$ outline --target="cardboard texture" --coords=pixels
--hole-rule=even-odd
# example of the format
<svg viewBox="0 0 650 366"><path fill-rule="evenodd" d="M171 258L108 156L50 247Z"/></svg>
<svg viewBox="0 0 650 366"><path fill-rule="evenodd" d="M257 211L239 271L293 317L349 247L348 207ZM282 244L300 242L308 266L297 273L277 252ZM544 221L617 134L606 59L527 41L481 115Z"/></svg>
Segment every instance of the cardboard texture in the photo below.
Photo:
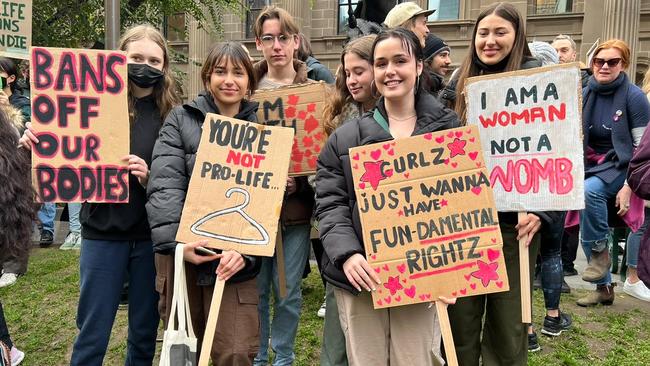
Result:
<svg viewBox="0 0 650 366"><path fill-rule="evenodd" d="M113 51L48 48L32 47L31 52L31 76L32 123L40 140L32 150L32 181L41 199L45 202L129 202L129 174L127 162L122 160L130 151L130 127L127 96L127 61L125 52Z"/></svg>
<svg viewBox="0 0 650 366"><path fill-rule="evenodd" d="M267 126L209 113L203 125L203 130L176 239L177 241L187 243L202 240L209 240L207 246L224 250L235 250L243 254L265 256L273 256L281 209L288 175L290 152L280 147L291 145L294 136L292 130L288 128Z"/></svg>
<svg viewBox="0 0 650 366"><path fill-rule="evenodd" d="M488 168L498 211L510 211L579 210L584 208L584 168L582 142L581 101L581 90L580 71L577 63L560 65L472 78L468 79L465 90L467 109L467 124L479 126L483 152Z"/></svg>
<svg viewBox="0 0 650 366"><path fill-rule="evenodd" d="M381 308L435 301L439 296L458 297L505 291L509 289L502 248L502 241L493 196L489 184L476 127L464 127L350 149L352 170L363 233L363 239L368 262L383 282L372 295L375 308Z"/></svg>
<svg viewBox="0 0 650 366"><path fill-rule="evenodd" d="M259 122L267 125L289 127L294 129L295 136L291 150L291 161L289 174L295 176L315 174L317 158L326 140L326 136L323 129L323 111L326 101L326 84L322 82L283 87L267 90L259 90L254 94L252 99L260 103L257 115Z"/></svg>
<svg viewBox="0 0 650 366"><path fill-rule="evenodd" d="M32 41L32 0L11 0L9 1L3 1L0 10L0 45L0 56L21 59L29 59L30 52L30 48Z"/></svg>

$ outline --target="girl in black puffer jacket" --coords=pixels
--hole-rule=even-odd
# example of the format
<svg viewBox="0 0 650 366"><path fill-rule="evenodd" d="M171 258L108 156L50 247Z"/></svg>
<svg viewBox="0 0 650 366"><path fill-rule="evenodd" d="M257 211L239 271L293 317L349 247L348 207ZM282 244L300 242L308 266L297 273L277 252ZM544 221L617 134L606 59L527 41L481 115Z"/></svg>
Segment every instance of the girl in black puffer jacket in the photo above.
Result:
<svg viewBox="0 0 650 366"><path fill-rule="evenodd" d="M257 87L252 65L241 44L234 42L228 42L211 48L200 74L206 90L191 102L174 109L164 123L154 149L148 192L147 210L151 227L157 268L157 288L161 295L160 308L161 315L167 324L173 291L174 260L175 240L201 136L203 123L208 112L243 120L256 122L257 103L244 99ZM260 261L255 257L242 255L235 251L218 251L218 256L200 256L195 253L195 248L208 243L202 241L185 244L184 257L186 262L187 284L193 325L196 330L200 346L206 324L216 276L226 281L219 318L212 348L211 357L214 365L242 365L251 364L259 346L259 324L257 312L258 295L255 280L260 268Z"/></svg>
<svg viewBox="0 0 650 366"><path fill-rule="evenodd" d="M376 88L383 96L377 103L376 109L339 127L330 137L319 157L316 181L317 204L316 215L319 221L320 236L325 250L323 257L323 277L334 286L342 328L345 332L347 355L351 364L366 365L438 365L440 337L435 310L426 303L374 310L370 291L380 287L379 279L366 260L348 152L349 148L456 127L458 123L455 112L445 108L432 96L424 91L420 81L423 67L421 46L415 34L406 29L394 29L380 34L374 42L371 54Z"/></svg>

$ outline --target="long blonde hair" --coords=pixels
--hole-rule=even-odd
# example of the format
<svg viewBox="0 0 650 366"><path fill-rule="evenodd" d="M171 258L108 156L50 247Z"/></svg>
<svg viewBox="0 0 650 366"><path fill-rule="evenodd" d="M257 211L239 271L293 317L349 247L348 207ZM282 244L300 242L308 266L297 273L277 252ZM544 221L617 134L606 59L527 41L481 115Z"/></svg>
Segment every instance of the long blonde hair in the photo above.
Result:
<svg viewBox="0 0 650 366"><path fill-rule="evenodd" d="M647 94L650 93L650 67L646 72L643 80L642 87L643 92Z"/></svg>
<svg viewBox="0 0 650 366"><path fill-rule="evenodd" d="M177 94L176 83L171 73L169 53L166 40L158 30L149 24L141 24L133 27L125 31L122 36L119 43L119 50L126 51L130 43L143 39L149 39L158 45L163 51L163 68L164 78L162 87L158 87L154 88L153 94L157 105L159 109L162 120L164 119L174 106L178 105L181 101ZM130 90L132 85L129 85L129 114L133 120L134 115L134 99Z"/></svg>
<svg viewBox="0 0 650 366"><path fill-rule="evenodd" d="M324 130L328 136L338 127L338 123L343 122L336 118L342 111L345 105L353 101L353 99L347 87L346 82L345 64L344 59L348 53L353 53L369 63L372 71L371 56L372 46L377 35L370 35L358 38L350 42L345 46L340 58L341 63L336 73L336 79L334 89L329 95L327 103L323 109Z"/></svg>

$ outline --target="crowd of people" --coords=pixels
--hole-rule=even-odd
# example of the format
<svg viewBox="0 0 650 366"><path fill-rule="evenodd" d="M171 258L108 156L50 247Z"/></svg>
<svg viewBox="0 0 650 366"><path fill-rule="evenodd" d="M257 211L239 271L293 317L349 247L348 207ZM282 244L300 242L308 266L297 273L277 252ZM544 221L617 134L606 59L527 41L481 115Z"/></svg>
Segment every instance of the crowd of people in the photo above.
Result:
<svg viewBox="0 0 650 366"><path fill-rule="evenodd" d="M293 365L295 346L302 304L301 284L313 245L326 296L319 315L324 317L320 365L444 365L436 308L427 303L374 310L370 293L382 283L367 261L351 171L349 149L361 145L424 134L466 125L467 103L461 95L468 78L577 61L576 43L567 35L558 35L551 43L526 41L525 21L514 5L498 2L483 9L475 21L468 52L452 74L449 44L429 31L426 18L436 10L424 10L411 1L394 6L385 17L383 31L350 40L343 49L334 75L313 56L309 43L287 10L272 5L262 10L254 25L255 43L263 58L255 63L240 42L214 44L203 61L200 75L189 75L200 80L205 89L193 100L181 104L171 70L167 42L157 29L147 24L133 27L124 32L118 48L128 55L130 154L123 158L130 172L129 202L68 204L70 231L61 249L80 249L80 291L76 316L78 332L71 356L70 365L102 365L123 290L128 282L128 334L125 365L152 365L160 319L167 326L174 288L174 257L177 233L206 115L211 112L257 124L258 103L249 98L258 90L323 81L330 85L322 120L328 139L320 154L315 177L288 177L280 220L285 269L280 271L276 257L257 257L226 250L207 255L195 252L205 241L188 243L183 247L192 324L201 346L216 278L226 280L220 315L210 354L213 365ZM626 241L628 275L622 291L650 303L648 269L638 253L647 253L650 239L647 229L649 212L643 200L649 198L650 135L645 130L650 117L650 71L641 90L627 76L631 50L623 40L613 39L600 43L582 69L582 115L585 163L585 209L579 212L529 212L520 219L515 212L498 212L510 291L485 295L435 299L447 303L459 365L526 365L528 353L541 349L533 325L522 324L518 240L526 239L530 255L531 283L537 274L546 307L541 333L555 337L572 328L572 318L560 309L560 293L570 291L563 277L578 275L574 263L579 242L589 262L581 277L597 286L595 291L577 301L578 306L613 305L615 298L610 266L611 229L616 218L632 230ZM35 222L40 222L40 245L47 246L53 242L55 204L39 205L29 182L29 150L39 142L37 129L30 122L30 102L19 86L20 73L12 60L0 57L0 181L2 272L0 287L12 285L27 269L28 251ZM26 355L12 343L0 302L0 358L8 365L19 365ZM279 272L285 273L286 296L280 297ZM320 239L311 239L312 226L318 230Z"/></svg>

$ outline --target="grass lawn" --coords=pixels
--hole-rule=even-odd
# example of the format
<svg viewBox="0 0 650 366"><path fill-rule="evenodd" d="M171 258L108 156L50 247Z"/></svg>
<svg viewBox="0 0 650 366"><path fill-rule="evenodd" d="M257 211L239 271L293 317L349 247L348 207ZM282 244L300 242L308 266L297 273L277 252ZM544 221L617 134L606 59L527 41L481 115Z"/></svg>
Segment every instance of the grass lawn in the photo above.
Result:
<svg viewBox="0 0 650 366"><path fill-rule="evenodd" d="M34 249L30 261L29 272L11 287L0 289L0 298L3 304L12 338L19 348L26 352L24 366L66 365L69 361L72 346L76 333L75 318L78 295L78 252L49 249ZM560 337L552 339L539 334L543 350L529 358L529 365L650 365L650 304L628 297L619 288L615 306L585 309L575 306L575 300L586 292L576 291L570 295L562 297L562 308L573 316L574 328ZM323 298L322 284L315 269L303 285L304 302L301 322L296 343L296 365L318 365L322 320L315 315ZM125 352L127 328L125 311L119 310L105 363L109 365L122 365ZM543 299L540 291L535 291L534 305L535 321L538 327L542 317Z"/></svg>

